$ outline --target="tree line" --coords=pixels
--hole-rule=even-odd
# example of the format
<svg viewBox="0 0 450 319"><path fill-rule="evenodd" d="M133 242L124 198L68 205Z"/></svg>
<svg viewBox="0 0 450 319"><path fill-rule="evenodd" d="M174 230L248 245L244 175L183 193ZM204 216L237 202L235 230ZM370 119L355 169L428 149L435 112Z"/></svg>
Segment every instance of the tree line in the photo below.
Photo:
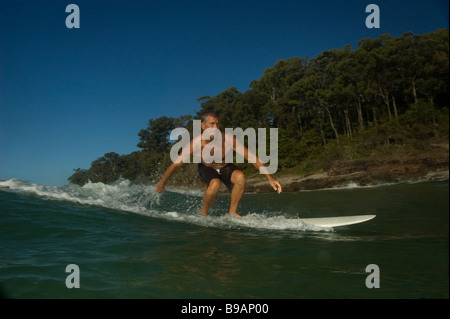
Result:
<svg viewBox="0 0 450 319"><path fill-rule="evenodd" d="M405 145L425 152L430 140L448 137L449 57L449 33L448 28L421 35L408 32L399 37L391 37L388 33L374 39L361 39L354 50L348 45L341 49L326 50L313 59L296 57L279 61L272 67L266 69L260 79L251 82L249 91L240 92L233 86L214 96L204 96L197 99L201 109L194 115L185 115L175 118L165 116L149 120L147 128L140 130L138 147L143 150L124 155L111 152L93 161L89 169L77 169L68 181L81 185L89 181L109 183L123 177L135 182L149 183L158 178L170 163L169 150L174 141L168 139L171 130L177 127L184 127L192 131L192 120L200 117L201 113L207 110L214 110L219 114L222 127L237 128L278 128L279 144L279 173L287 172L305 163L315 163L316 168L323 167L338 159L355 158L369 156L374 150L381 151ZM180 182L192 182L196 172L185 165L178 177Z"/></svg>

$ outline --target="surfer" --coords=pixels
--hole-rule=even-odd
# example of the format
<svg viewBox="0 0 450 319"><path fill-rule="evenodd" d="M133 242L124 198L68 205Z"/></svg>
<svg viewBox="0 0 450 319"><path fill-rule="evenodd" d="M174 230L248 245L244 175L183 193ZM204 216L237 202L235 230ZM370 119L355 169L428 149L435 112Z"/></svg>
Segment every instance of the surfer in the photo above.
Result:
<svg viewBox="0 0 450 319"><path fill-rule="evenodd" d="M237 212L238 205L243 195L246 181L245 174L233 163L225 163L225 155L227 152L225 140L225 134L222 134L222 162L212 161L207 163L202 156L201 161L198 165L198 171L200 176L207 184L203 200L202 215L208 215L209 209L215 200L222 183L228 188L231 193L231 200L229 210L229 214L236 217L241 217ZM188 161L185 156L182 160L175 161L168 167L160 181L156 185L156 190L162 194L167 181L178 168ZM201 128L203 131L209 128L219 129L219 117L215 112L209 111L201 115ZM264 166L256 155L252 154L256 160L252 164L261 172L265 172L268 181L275 191L281 194L282 188L278 180L266 171ZM200 134L199 138L201 145L201 154L203 154L203 148L212 141L202 139ZM194 138L189 143L188 155L192 155L194 148ZM244 154L240 154L247 160L249 159L249 150L244 146ZM237 139L233 135L233 150L236 151Z"/></svg>

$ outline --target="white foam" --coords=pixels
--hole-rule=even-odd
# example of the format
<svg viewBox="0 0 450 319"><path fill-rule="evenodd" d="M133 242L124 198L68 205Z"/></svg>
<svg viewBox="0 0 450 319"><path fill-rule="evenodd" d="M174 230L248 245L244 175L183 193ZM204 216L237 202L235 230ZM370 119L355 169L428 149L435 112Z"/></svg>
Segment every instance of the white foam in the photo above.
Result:
<svg viewBox="0 0 450 319"><path fill-rule="evenodd" d="M0 181L0 188L17 192L36 195L44 199L69 201L82 204L102 206L108 208L139 212L146 209L159 202L159 196L154 187L141 185L131 185L130 181L126 180L120 180L112 184L96 183L90 182L81 187L77 185L71 184L63 187L47 186L32 184L16 179L12 179L5 181Z"/></svg>
<svg viewBox="0 0 450 319"><path fill-rule="evenodd" d="M251 228L255 228L273 230L299 230L303 231L307 230L320 231L331 231L331 228L324 228L306 224L300 221L297 223L292 223L287 217L283 216L267 217L263 215L253 213L242 217L243 218L236 218L229 216L227 216L229 220L227 221L233 224Z"/></svg>
<svg viewBox="0 0 450 319"><path fill-rule="evenodd" d="M204 191L203 190L191 189L181 189L167 188L166 186L166 191L167 191L183 195L186 195L199 197L203 197L204 193Z"/></svg>
<svg viewBox="0 0 450 319"><path fill-rule="evenodd" d="M170 221L182 222L207 227L223 228L228 229L233 228L237 229L246 228L266 230L297 230L328 231L329 229L313 226L302 223L293 223L288 221L288 217L282 216L268 216L252 213L239 218L233 217L227 214L220 216L203 216L199 214L197 209L190 209L202 203L198 197L192 199L193 193L189 191L178 191L171 201L164 202L161 207L161 195L157 193L154 186L132 184L129 180L121 179L111 184L97 183L90 182L81 187L73 184L62 187L46 186L32 184L16 179L11 179L6 181L0 181L0 189L22 193L36 195L43 199L50 200L60 200L89 205L93 205L130 212ZM194 192L195 196L199 194Z"/></svg>

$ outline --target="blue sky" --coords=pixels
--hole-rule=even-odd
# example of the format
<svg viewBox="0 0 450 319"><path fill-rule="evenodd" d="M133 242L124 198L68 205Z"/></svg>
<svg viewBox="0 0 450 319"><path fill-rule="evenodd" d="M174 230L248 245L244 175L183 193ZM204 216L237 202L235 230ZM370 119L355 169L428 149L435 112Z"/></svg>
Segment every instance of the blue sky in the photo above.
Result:
<svg viewBox="0 0 450 319"><path fill-rule="evenodd" d="M449 21L447 0L380 1L376 0L314 1L244 1L198 1L52 0L27 1L11 0L0 3L0 179L18 178L32 183L60 186L68 183L67 179L75 168L89 168L91 162L107 152L126 154L139 150L135 145L139 142L138 131L146 128L149 118L195 114L200 108L197 98L206 95L213 96L232 86L243 92L247 90L251 81L260 78L266 68L271 67L279 60L294 57L315 57L323 51L350 45L355 49L361 38L375 38L386 32L397 37L408 31L421 34L448 27ZM366 5L376 3L380 9L380 29L366 28ZM66 6L72 3L77 4L80 10L80 29L66 28Z"/></svg>

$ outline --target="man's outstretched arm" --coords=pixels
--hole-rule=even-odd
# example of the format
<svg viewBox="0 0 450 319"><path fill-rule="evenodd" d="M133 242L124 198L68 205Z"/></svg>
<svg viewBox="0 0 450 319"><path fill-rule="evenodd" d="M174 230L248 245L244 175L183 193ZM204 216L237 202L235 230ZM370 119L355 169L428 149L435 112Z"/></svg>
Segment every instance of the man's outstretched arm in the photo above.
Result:
<svg viewBox="0 0 450 319"><path fill-rule="evenodd" d="M240 153L240 150L243 150L244 154L239 154L242 155L248 162L250 157L251 159L255 161L252 163L255 168L260 172L265 175L273 189L279 193L281 193L282 189L282 187L279 181L272 176L268 171L268 170L260 160L256 154L251 154L245 145L240 144L242 145L237 146L239 142L237 138L233 135L233 147L235 152Z"/></svg>
<svg viewBox="0 0 450 319"><path fill-rule="evenodd" d="M157 192L162 193L160 194L164 193L165 186L167 181L178 168L182 166L183 162L178 162L180 163L173 163L168 167L160 181L156 184L156 188Z"/></svg>
<svg viewBox="0 0 450 319"><path fill-rule="evenodd" d="M273 188L273 189L279 193L283 192L282 191L282 187L279 181L272 176L272 175L267 172L267 168L261 163L258 157L256 157L256 162L252 164L255 166L256 170L257 169L263 174L266 176L270 184Z"/></svg>
<svg viewBox="0 0 450 319"><path fill-rule="evenodd" d="M178 168L182 166L185 161L187 162L193 152L193 146L194 140L191 140L189 144L185 146L181 153L178 157L166 170L163 176L160 180L156 185L156 189L160 194L164 193L165 185L168 180Z"/></svg>

